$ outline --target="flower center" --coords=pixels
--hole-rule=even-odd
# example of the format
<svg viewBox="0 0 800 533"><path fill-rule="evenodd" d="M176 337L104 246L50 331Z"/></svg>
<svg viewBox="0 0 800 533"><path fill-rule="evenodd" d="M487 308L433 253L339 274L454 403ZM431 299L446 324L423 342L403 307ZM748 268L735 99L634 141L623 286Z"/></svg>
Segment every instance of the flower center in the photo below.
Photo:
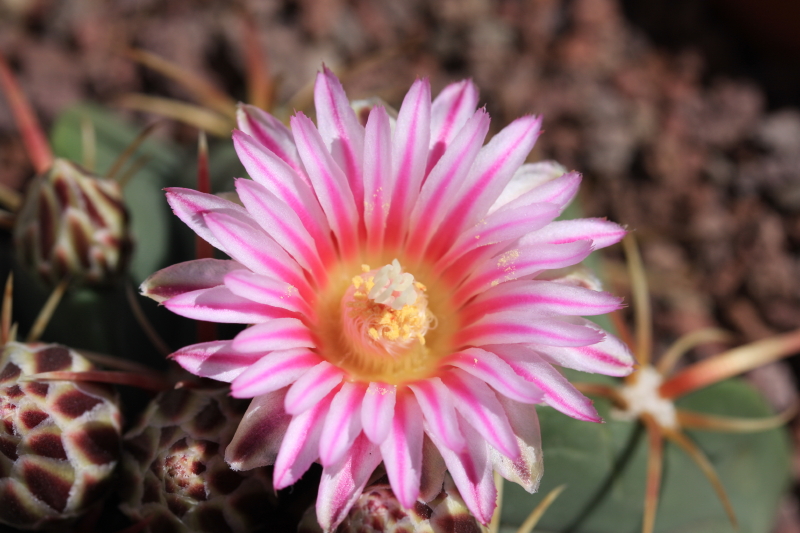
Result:
<svg viewBox="0 0 800 533"><path fill-rule="evenodd" d="M425 345L425 335L435 320L429 309L425 286L415 280L412 274L403 272L397 258L392 263L376 270L370 270L369 265L362 265L363 274L354 277L341 302L341 313L345 333L350 342L358 344L355 348L394 357L401 355L412 348L414 344Z"/></svg>
<svg viewBox="0 0 800 533"><path fill-rule="evenodd" d="M440 296L439 300L431 301L426 287L409 272L405 272L398 260L394 259L391 263L376 269L361 264L361 274L352 277L352 265L347 276L333 276L337 281L327 289L320 303L320 322L317 329L320 338L319 351L325 359L346 371L350 379L362 381L376 381L398 384L428 376L434 371L437 362L448 350L452 333L449 327L437 328L438 323L436 309L444 312L440 291L434 291ZM452 314L445 311L446 318Z"/></svg>

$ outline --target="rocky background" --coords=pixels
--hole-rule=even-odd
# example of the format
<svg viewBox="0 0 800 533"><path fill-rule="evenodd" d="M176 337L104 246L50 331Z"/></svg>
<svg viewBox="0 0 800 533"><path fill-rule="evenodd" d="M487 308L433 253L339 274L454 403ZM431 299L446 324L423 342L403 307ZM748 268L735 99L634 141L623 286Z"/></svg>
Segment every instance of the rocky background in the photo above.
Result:
<svg viewBox="0 0 800 533"><path fill-rule="evenodd" d="M588 216L607 216L637 231L654 295L657 346L665 346L679 336L700 327L721 326L750 341L800 327L800 108L800 39L795 29L800 22L800 4L779 1L627 0L254 0L242 3L225 0L0 0L0 45L46 126L67 106L89 99L113 107L121 95L135 91L190 101L183 87L129 60L123 52L134 45L159 55L203 76L237 99L246 98L244 20L254 24L275 83L274 104L281 114L308 102L308 88L323 61L340 74L351 97L380 96L395 106L414 77L429 76L435 93L447 83L469 75L476 81L496 130L520 114L544 113L544 132L531 158L552 158L585 174L582 206ZM22 190L32 173L6 105L0 103L0 182ZM800 365L796 360L764 367L749 377L779 409L797 400L796 378ZM775 532L800 533L796 487L783 506ZM607 254L605 273L614 291L627 292L620 250ZM170 121L157 133L189 146L196 142L196 130Z"/></svg>

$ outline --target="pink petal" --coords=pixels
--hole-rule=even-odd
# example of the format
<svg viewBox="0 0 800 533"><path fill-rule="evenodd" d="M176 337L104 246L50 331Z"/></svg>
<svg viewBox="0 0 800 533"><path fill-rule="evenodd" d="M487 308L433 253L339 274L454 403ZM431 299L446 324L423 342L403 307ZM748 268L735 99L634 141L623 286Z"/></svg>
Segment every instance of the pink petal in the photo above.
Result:
<svg viewBox="0 0 800 533"><path fill-rule="evenodd" d="M501 394L520 402L527 403L540 403L543 397L542 392L516 373L508 364L494 353L477 348L471 348L449 356L443 360L441 364L457 367L485 382Z"/></svg>
<svg viewBox="0 0 800 533"><path fill-rule="evenodd" d="M470 117L474 114L478 103L478 90L471 80L463 80L463 81L451 84L444 88L433 102L430 113L430 154L428 158L425 174L429 173L444 153L447 147Z"/></svg>
<svg viewBox="0 0 800 533"><path fill-rule="evenodd" d="M456 292L454 296L454 305L460 305L477 294L502 283L531 276L545 270L562 268L576 264L586 258L593 250L591 241L586 240L563 244L547 244L524 246L507 251L482 264L476 266L471 276Z"/></svg>
<svg viewBox="0 0 800 533"><path fill-rule="evenodd" d="M596 422L602 421L592 405L592 401L579 392L572 384L552 366L541 358L537 353L529 348L518 345L499 345L491 348L495 353L501 357L520 375L541 389L545 395L545 403L569 416L580 420Z"/></svg>
<svg viewBox="0 0 800 533"><path fill-rule="evenodd" d="M319 451L320 462L324 466L329 466L335 464L346 454L361 431L361 407L365 392L363 385L345 381L333 399L330 410L325 420Z"/></svg>
<svg viewBox="0 0 800 533"><path fill-rule="evenodd" d="M570 243L590 239L594 249L604 248L620 241L627 231L618 224L599 218L584 218L582 219L555 221L544 228L530 234L521 240L521 245L544 244L557 244Z"/></svg>
<svg viewBox="0 0 800 533"><path fill-rule="evenodd" d="M480 149L488 131L490 120L485 110L481 109L466 123L423 183L419 196L411 213L410 224L411 233L409 239L410 248L408 251L419 256L425 248L432 236L439 228Z"/></svg>
<svg viewBox="0 0 800 533"><path fill-rule="evenodd" d="M425 167L428 156L428 145L431 133L431 105L430 84L426 78L415 82L406 95L400 109L394 131L394 138L392 150L392 180L391 205L387 221L386 234L386 242L391 246L401 245L407 228L408 216L415 204L425 175Z"/></svg>
<svg viewBox="0 0 800 533"><path fill-rule="evenodd" d="M495 450L490 450L490 457L495 469L503 478L518 484L531 494L537 491L543 471L542 449L539 424L535 406L517 402L498 394L497 398L503 406L516 438L522 455L514 462Z"/></svg>
<svg viewBox="0 0 800 533"><path fill-rule="evenodd" d="M276 460L273 472L273 485L276 490L280 490L297 482L319 456L319 446L324 420L329 410L334 394L331 393L307 411L293 418L287 429Z"/></svg>
<svg viewBox="0 0 800 533"><path fill-rule="evenodd" d="M555 318L537 316L535 310L522 309L520 310L499 312L484 316L472 324L460 330L455 337L455 344L462 346L468 345L479 346L490 344L502 344L531 343L544 344L550 346L584 346L596 343L603 339L604 334L595 329Z"/></svg>
<svg viewBox="0 0 800 533"><path fill-rule="evenodd" d="M475 226L462 233L451 246L448 252L437 262L436 269L441 271L474 249L481 247L505 242L509 244L523 236L550 223L559 213L557 206L550 204L536 204L515 209L501 211L489 216ZM448 226L451 221L448 217Z"/></svg>
<svg viewBox="0 0 800 533"><path fill-rule="evenodd" d="M596 291L549 281L519 280L504 283L489 289L468 303L462 311L462 321L469 323L483 315L501 311L519 308L536 308L538 313L549 315L563 315L586 316L605 314L621 308L622 299L605 292Z"/></svg>
<svg viewBox="0 0 800 533"><path fill-rule="evenodd" d="M455 404L456 408L463 418L478 431L489 444L510 459L515 460L520 457L520 449L506 415L493 390L483 381L459 369L453 369L443 379L456 400Z"/></svg>
<svg viewBox="0 0 800 533"><path fill-rule="evenodd" d="M288 314L286 310L264 305L236 295L224 286L207 289L202 289L178 295L166 301L163 305L172 312L191 319L222 323L252 324L259 323L278 317L284 317Z"/></svg>
<svg viewBox="0 0 800 533"><path fill-rule="evenodd" d="M393 492L404 507L412 508L420 492L420 482L422 471L423 445L423 428L421 423L422 413L416 399L410 394L406 392L399 394L393 417L390 421L390 433L380 446L381 453Z"/></svg>
<svg viewBox="0 0 800 533"><path fill-rule="evenodd" d="M279 158L246 134L235 130L233 134L234 145L240 160L252 179L262 185L295 212L314 239L323 263L328 264L334 259L334 253L328 223L307 177L301 179L297 173Z"/></svg>
<svg viewBox="0 0 800 533"><path fill-rule="evenodd" d="M306 281L298 264L271 238L254 224L247 224L223 213L208 213L204 217L209 228L217 239L224 244L226 253L256 273L284 280L298 287L302 294L311 294L312 292Z"/></svg>
<svg viewBox="0 0 800 533"><path fill-rule="evenodd" d="M314 93L318 130L333 159L346 176L357 206L363 205L363 183L361 163L364 152L364 139L365 133L354 112L338 78L327 67L323 66L323 71L317 74Z"/></svg>
<svg viewBox="0 0 800 533"><path fill-rule="evenodd" d="M234 294L262 304L277 307L301 314L307 317L312 317L316 314L306 301L300 296L297 288L290 284L276 279L257 274L245 269L240 269L228 273L223 280L226 287Z"/></svg>
<svg viewBox="0 0 800 533"><path fill-rule="evenodd" d="M488 524L496 506L497 491L494 482L492 465L488 456L488 448L485 439L459 416L460 424L466 438L467 446L462 452L455 452L448 448L434 435L426 431L438 448L456 485L461 496L471 513L484 525Z"/></svg>
<svg viewBox="0 0 800 533"><path fill-rule="evenodd" d="M284 202L271 193L261 185L248 179L237 179L235 183L238 196L250 214L266 233L270 236L304 268L312 274L312 278L323 286L327 278L327 271L321 262L317 251L315 242L295 212Z"/></svg>
<svg viewBox="0 0 800 533"><path fill-rule="evenodd" d="M298 415L309 409L317 402L342 382L344 375L338 368L324 360L307 372L291 386L286 396L285 411L292 415Z"/></svg>
<svg viewBox="0 0 800 533"><path fill-rule="evenodd" d="M567 172L566 168L554 161L540 161L542 162L523 164L518 168L493 205L489 208L489 214L514 202L520 198L547 184L560 178ZM550 200L538 200L542 202L550 202Z"/></svg>
<svg viewBox="0 0 800 533"><path fill-rule="evenodd" d="M323 210L345 256L348 257L355 252L357 220L358 214L352 192L345 175L329 153L319 133L311 121L301 112L291 118L292 129L298 149Z"/></svg>
<svg viewBox="0 0 800 533"><path fill-rule="evenodd" d="M324 469L320 483L316 506L317 519L325 532L332 532L341 523L354 503L360 496L372 473L381 461L381 455L376 445L370 442L365 436L361 435L341 462Z"/></svg>
<svg viewBox="0 0 800 533"><path fill-rule="evenodd" d="M577 347L558 347L534 345L530 345L547 363L582 371L620 377L628 375L632 371L635 361L627 345L613 335L607 334L601 342L589 346Z"/></svg>
<svg viewBox="0 0 800 533"><path fill-rule="evenodd" d="M242 265L234 261L211 259L200 259L176 264L165 268L151 275L140 285L140 293L158 302L162 302L175 296L189 292L210 288L222 285L225 275L231 272L244 269Z"/></svg>
<svg viewBox="0 0 800 533"><path fill-rule="evenodd" d="M430 429L445 445L454 450L462 450L465 445L464 437L459 430L453 397L440 378L434 377L409 384L408 388L412 390L421 408Z"/></svg>
<svg viewBox="0 0 800 533"><path fill-rule="evenodd" d="M397 386L376 382L369 384L362 403L362 424L365 435L375 444L380 444L388 437L394 415L397 390Z"/></svg>
<svg viewBox="0 0 800 533"><path fill-rule="evenodd" d="M247 398L263 395L288 386L294 382L310 369L322 361L318 355L304 348L297 348L288 350L274 351L262 357L250 366L233 381L231 387L231 396L238 398Z"/></svg>
<svg viewBox="0 0 800 533"><path fill-rule="evenodd" d="M447 468L441 454L429 437L424 434L422 449L422 462L420 482L419 500L427 503L433 500L441 493Z"/></svg>
<svg viewBox="0 0 800 533"><path fill-rule="evenodd" d="M316 346L311 332L306 325L296 318L285 317L270 320L266 322L249 327L237 334L233 341L233 345L235 349L244 353L264 353L277 350L286 350L298 348L312 348Z"/></svg>
<svg viewBox="0 0 800 533"><path fill-rule="evenodd" d="M243 354L233 349L231 341L213 341L184 347L169 356L174 360L184 369L197 376L230 383L248 367L259 359L259 355Z"/></svg>
<svg viewBox="0 0 800 533"><path fill-rule="evenodd" d="M211 212L219 212L246 223L252 219L242 206L214 195L203 193L190 189L173 187L166 189L166 198L175 215L193 230L200 237L218 249L226 251L224 246L208 227L204 215Z"/></svg>
<svg viewBox="0 0 800 533"><path fill-rule="evenodd" d="M389 116L383 106L376 106L371 109L366 127L366 133L364 147L364 218L370 251L379 252L383 241L385 228L391 202L392 188L391 174L392 170L392 142Z"/></svg>
<svg viewBox="0 0 800 533"><path fill-rule="evenodd" d="M292 168L298 176L306 177L290 130L279 120L270 114L254 106L240 103L237 110L237 123L238 129L250 136L261 144Z"/></svg>
<svg viewBox="0 0 800 533"><path fill-rule="evenodd" d="M475 224L484 217L530 152L539 136L542 117L525 116L517 119L507 126L491 139L489 143L481 149L462 185L451 200L451 208L447 216L448 223L437 237L434 248L441 247L443 243L451 242L463 229Z"/></svg>
<svg viewBox="0 0 800 533"><path fill-rule="evenodd" d="M509 201L502 206L502 210L513 209L527 205L539 203L551 203L558 206L560 212L569 204L578 192L581 179L581 175L576 172L568 172L557 178L538 186L514 199Z"/></svg>
<svg viewBox="0 0 800 533"><path fill-rule="evenodd" d="M234 471L247 470L262 466L272 465L275 461L280 445L291 419L289 415L285 413L283 406L286 389L282 389L253 399L239 425L233 438L224 451L226 461Z"/></svg>

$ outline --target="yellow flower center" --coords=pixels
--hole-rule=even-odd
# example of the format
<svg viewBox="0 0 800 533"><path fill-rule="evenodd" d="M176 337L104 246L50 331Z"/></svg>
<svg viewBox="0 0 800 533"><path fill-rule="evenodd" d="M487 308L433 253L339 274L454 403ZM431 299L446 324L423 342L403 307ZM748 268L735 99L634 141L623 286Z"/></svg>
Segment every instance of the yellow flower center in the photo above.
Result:
<svg viewBox="0 0 800 533"><path fill-rule="evenodd" d="M439 328L437 308L447 316L453 315L444 311L445 306L441 298L434 303L430 301L427 287L412 274L404 271L398 259L374 270L368 265L361 265L360 273L352 277L355 264L332 276L333 281L321 296L318 315L320 319L317 329L320 353L325 359L346 371L350 379L361 381L378 381L397 384L430 376L436 371L436 362L450 351L449 340L452 336L453 319L445 327ZM345 278L348 269L351 274Z"/></svg>

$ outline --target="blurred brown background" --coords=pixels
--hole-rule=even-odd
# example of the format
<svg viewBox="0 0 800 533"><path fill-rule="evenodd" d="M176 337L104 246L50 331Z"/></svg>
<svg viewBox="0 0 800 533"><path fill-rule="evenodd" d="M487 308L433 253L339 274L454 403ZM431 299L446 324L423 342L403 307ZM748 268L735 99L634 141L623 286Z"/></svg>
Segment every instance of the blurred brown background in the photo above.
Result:
<svg viewBox="0 0 800 533"><path fill-rule="evenodd" d="M521 113L543 113L545 131L532 158L553 158L586 174L582 200L587 216L607 216L637 231L655 295L657 342L663 346L683 333L712 324L731 329L747 341L800 327L800 30L800 2L788 0L271 0L240 2L221 0L0 0L0 44L46 125L66 106L88 99L111 105L122 93L141 92L187 100L191 96L178 85L122 56L131 45L151 51L203 76L237 99L245 99L245 19L258 28L258 45L267 57L275 83L275 107L299 101L323 61L341 74L351 97L378 95L396 106L414 77L429 76L435 92L451 80L473 77L493 118L494 131ZM32 172L5 104L0 104L0 181L21 189ZM767 366L750 377L778 408L796 400L797 361ZM785 501L777 532L800 532L796 493ZM622 258L610 253L607 270L615 291L626 292ZM159 133L187 143L196 143L196 131L172 122Z"/></svg>

